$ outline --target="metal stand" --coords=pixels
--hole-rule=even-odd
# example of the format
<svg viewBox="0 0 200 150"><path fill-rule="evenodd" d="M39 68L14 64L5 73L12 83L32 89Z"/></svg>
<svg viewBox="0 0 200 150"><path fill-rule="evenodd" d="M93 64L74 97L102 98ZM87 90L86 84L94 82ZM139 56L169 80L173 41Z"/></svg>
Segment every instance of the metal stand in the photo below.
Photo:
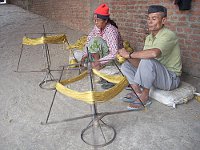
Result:
<svg viewBox="0 0 200 150"><path fill-rule="evenodd" d="M19 71L19 67L23 51L24 44L22 44L21 49L20 55L19 58L16 72L22 73L31 72L44 72L46 73L44 79L40 82L42 83L39 83L40 88L45 89L51 90L54 89L53 85L59 80L54 79L53 75L52 75L51 71L63 71L61 70L53 70L49 69L51 68L51 63L50 52L48 46L49 45L45 43L43 47L43 48L45 51L46 62L47 68L40 70L36 71L38 70L32 71ZM45 38L46 34L46 33L44 25L43 26L43 31L45 32L41 33L35 33L35 34L40 34L42 34ZM50 34L55 34L53 33L47 33ZM29 34L34 34L33 32Z"/></svg>
<svg viewBox="0 0 200 150"><path fill-rule="evenodd" d="M116 131L113 127L108 125L105 123L100 119L101 120L92 120L86 128L82 130L81 135L81 139L87 144L96 147L102 147L107 145L113 142L116 136Z"/></svg>
<svg viewBox="0 0 200 150"><path fill-rule="evenodd" d="M58 81L59 80L54 79L53 74L52 76L50 68L51 64L51 61L50 54L48 46L49 45L45 43L44 46L45 51L46 63L47 63L46 74L42 82L39 84L40 88L47 89L55 89L52 87L47 85L47 83L50 84L53 82L54 83ZM44 33L43 35L45 38L46 34L46 33L44 25L43 26Z"/></svg>
<svg viewBox="0 0 200 150"><path fill-rule="evenodd" d="M52 84L57 82L59 80L54 79L53 75L52 74L50 69L51 63L49 51L48 46L49 45L45 44L45 52L46 52L45 54L47 62L47 68L45 70L46 74L44 78L40 84L39 83L40 88L45 89L54 89L56 88L49 86Z"/></svg>
<svg viewBox="0 0 200 150"><path fill-rule="evenodd" d="M46 42L43 47L43 48L45 51L46 62L47 68L40 70L23 71L19 71L19 68L22 55L24 46L24 44L22 44L21 49L20 55L18 61L17 68L15 72L21 73L36 72L45 72L45 76L43 80L39 83L40 88L45 89L51 90L55 89L54 87L55 83L59 80L54 79L54 78L51 72L54 71L63 71L59 69L50 70L51 66L51 61L50 52L48 46L48 45ZM78 70L80 75L81 71L83 68L80 63L76 63L78 64L74 64L70 65L70 64L67 65L67 69L63 69L66 70ZM43 26L43 33L27 33L30 34L39 34L44 36L45 37L47 33L46 33L44 25ZM69 66L73 66L73 65L77 65L79 67L77 68L72 68ZM50 32L47 34L57 34L55 33L50 33ZM69 42L67 41L66 42L69 46ZM72 52L72 53L74 57L73 49ZM25 35L26 37L26 34Z"/></svg>
<svg viewBox="0 0 200 150"><path fill-rule="evenodd" d="M110 115L123 113L135 111L139 111L144 109L146 107L145 106L139 109L135 110L123 110L119 111L111 112L98 113L97 110L95 102L91 105L91 110L92 114L83 115L83 116L66 119L65 120L48 122L49 117L50 115L51 109L53 105L57 90L56 90L54 94L53 98L47 117L46 122L41 122L42 125L53 124L71 121L87 118L91 117L92 119L85 129L83 129L81 133L81 138L85 143L94 147L102 147L107 145L113 142L116 137L116 131L113 127L108 125L102 120L104 116ZM88 56L88 61L87 66L89 75L91 90L92 91L94 90L93 85L92 74L91 59L91 55L88 51L88 48L87 50ZM122 72L121 71L115 62L114 62L116 66L122 74ZM62 72L60 77L59 81L60 80L62 76ZM133 89L132 90L135 92Z"/></svg>
<svg viewBox="0 0 200 150"><path fill-rule="evenodd" d="M57 90L55 90L54 94L51 105L50 106L49 110L46 121L45 122L46 125L48 122L48 121L51 111L55 98L56 94L57 94ZM62 71L60 77L58 81L60 81L61 80L64 69L64 68L63 66ZM45 123L40 123L43 124ZM54 87L54 89L55 89L55 88Z"/></svg>
<svg viewBox="0 0 200 150"><path fill-rule="evenodd" d="M94 102L91 107L91 109L93 113L92 120L86 128L82 130L81 134L81 138L86 144L91 145L95 147L102 147L109 144L114 141L114 140L116 136L116 132L114 128L108 125L101 120L103 118L99 118L96 107L95 102ZM94 91L93 85L92 74L91 60L92 60L91 54L89 52L87 47L88 59L88 70L91 86L91 91Z"/></svg>

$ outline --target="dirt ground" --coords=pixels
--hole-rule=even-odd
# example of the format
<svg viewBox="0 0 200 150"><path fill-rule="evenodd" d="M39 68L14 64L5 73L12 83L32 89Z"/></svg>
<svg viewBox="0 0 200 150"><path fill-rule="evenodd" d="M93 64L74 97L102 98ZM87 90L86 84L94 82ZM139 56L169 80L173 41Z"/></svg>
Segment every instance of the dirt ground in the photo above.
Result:
<svg viewBox="0 0 200 150"><path fill-rule="evenodd" d="M0 150L61 150L68 149L70 150L97 149L84 143L81 139L81 132L90 122L91 118L80 119L72 121L61 121L69 118L78 117L82 115L91 113L91 107L87 104L62 95L57 92L49 119L50 122L55 121L59 122L47 125L41 125L41 122L45 122L55 91L42 89L38 86L45 76L45 72L38 72L20 73L16 72L18 60L20 55L22 39L25 33L43 33L43 24L47 32L62 33L66 34L70 42L73 42L80 37L83 33L72 30L63 25L45 18L29 12L13 5L0 5L0 100ZM141 150L190 150L200 150L200 103L194 99L186 104L180 105L175 109L166 106L154 100L153 103L147 111L141 111L117 114L109 115L103 118L104 122L115 128L117 134L115 140L110 144L99 149L112 150L130 150L134 149ZM40 70L46 67L45 64L44 50L41 46L26 46L24 49L19 70ZM63 44L58 45L50 45L49 48L51 55L52 69L60 69L60 66L67 65L67 53L63 48ZM124 90L109 102L98 105L98 112L106 112L111 111L126 110L126 105L119 100L128 91ZM70 88L87 90L88 86L88 78L80 82ZM198 79L193 78L186 76L182 79L194 85L199 92L200 83ZM79 73L76 71L68 70L63 72L63 78L71 77ZM60 77L61 71L51 72L56 79ZM41 34L34 35L26 34L32 36L37 36Z"/></svg>

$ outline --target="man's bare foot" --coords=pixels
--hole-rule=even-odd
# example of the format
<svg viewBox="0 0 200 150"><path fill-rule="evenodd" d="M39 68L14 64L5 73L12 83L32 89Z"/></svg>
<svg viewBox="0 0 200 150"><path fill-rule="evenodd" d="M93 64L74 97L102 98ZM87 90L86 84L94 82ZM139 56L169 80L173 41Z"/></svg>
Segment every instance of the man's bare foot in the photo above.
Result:
<svg viewBox="0 0 200 150"><path fill-rule="evenodd" d="M140 108L144 105L145 106L149 100L149 89L144 88L144 89L140 95L139 94L139 99L135 100L133 103L129 104L129 106L127 107L134 108Z"/></svg>
<svg viewBox="0 0 200 150"><path fill-rule="evenodd" d="M142 91L139 85L137 84L131 84L131 86L134 90L136 93L141 94L142 92Z"/></svg>

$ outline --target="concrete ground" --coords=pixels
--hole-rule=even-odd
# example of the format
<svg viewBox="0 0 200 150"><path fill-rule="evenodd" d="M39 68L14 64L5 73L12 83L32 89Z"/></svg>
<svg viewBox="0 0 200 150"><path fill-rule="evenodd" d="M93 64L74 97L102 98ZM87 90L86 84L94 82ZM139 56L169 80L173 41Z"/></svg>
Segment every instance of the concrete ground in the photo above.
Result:
<svg viewBox="0 0 200 150"><path fill-rule="evenodd" d="M15 72L20 52L22 38L25 33L29 33L44 32L42 27L44 23L47 32L66 33L71 43L80 37L83 33L75 31L57 23L40 16L31 13L13 5L0 5L0 99L0 150L59 150L70 149L68 150L97 149L84 143L81 139L81 132L90 122L92 118L88 118L65 122L63 120L91 113L90 105L84 103L62 95L57 92L49 119L49 122L56 121L62 121L58 123L46 125L39 124L46 120L47 114L53 98L55 91L41 89L38 85L43 79L45 74L40 72L24 73L19 73ZM98 149L113 150L170 150L200 150L200 103L194 99L186 104L179 105L176 109L171 108L160 103L154 100L148 111L137 111L126 113L107 115L102 120L107 124L115 128L117 134L115 139L111 144ZM22 60L20 68L34 70L44 68L43 50L38 46L27 46L23 54ZM97 106L98 112L102 112L126 110L126 105L119 100L127 91L123 90L121 93L110 101ZM66 51L62 51L62 46L58 45L50 46L50 51L52 58L52 68L67 64L67 60ZM194 85L199 93L200 82L199 78L193 78L187 75L183 75L183 80ZM87 79L82 82L79 82L70 88L83 90L87 90L89 83ZM71 77L77 74L77 71L70 70L63 73L63 78L67 77ZM60 72L52 72L57 79L60 75ZM109 131L104 134L112 135Z"/></svg>

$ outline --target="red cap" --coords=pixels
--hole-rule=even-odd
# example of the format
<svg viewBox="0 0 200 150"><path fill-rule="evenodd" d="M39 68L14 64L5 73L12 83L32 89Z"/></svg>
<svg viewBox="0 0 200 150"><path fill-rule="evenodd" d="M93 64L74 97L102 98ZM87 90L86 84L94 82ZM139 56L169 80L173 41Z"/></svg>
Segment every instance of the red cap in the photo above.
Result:
<svg viewBox="0 0 200 150"><path fill-rule="evenodd" d="M105 4L101 4L101 5L97 7L94 13L97 14L105 16L109 16L110 15L109 12L109 7Z"/></svg>

